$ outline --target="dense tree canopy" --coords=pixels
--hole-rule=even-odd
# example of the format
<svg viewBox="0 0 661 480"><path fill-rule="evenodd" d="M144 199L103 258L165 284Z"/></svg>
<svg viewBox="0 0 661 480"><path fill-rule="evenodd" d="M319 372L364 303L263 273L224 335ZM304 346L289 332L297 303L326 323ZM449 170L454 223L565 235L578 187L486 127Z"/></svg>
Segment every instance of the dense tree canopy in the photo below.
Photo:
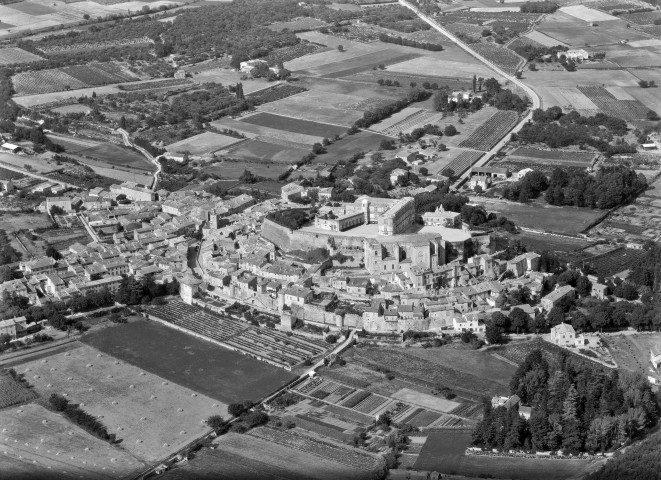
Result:
<svg viewBox="0 0 661 480"><path fill-rule="evenodd" d="M535 350L528 355L510 381L510 392L519 396L521 404L533 407L529 421L520 416L515 406L508 410L504 407L493 408L487 400L484 406L484 417L473 430L473 443L478 446L503 450L518 449L529 451L563 450L565 454L577 454L581 452L604 452L620 446L627 440L639 437L646 427L656 422L659 410L658 401L644 375L613 372L606 373L601 366L571 357L567 352L560 352L557 363L550 364L541 350Z"/></svg>

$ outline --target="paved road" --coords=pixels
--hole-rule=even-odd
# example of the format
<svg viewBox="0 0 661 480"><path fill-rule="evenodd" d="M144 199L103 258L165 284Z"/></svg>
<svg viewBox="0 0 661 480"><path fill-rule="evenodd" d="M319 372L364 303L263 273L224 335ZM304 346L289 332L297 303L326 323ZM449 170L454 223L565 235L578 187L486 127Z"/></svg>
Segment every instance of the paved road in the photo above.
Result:
<svg viewBox="0 0 661 480"><path fill-rule="evenodd" d="M153 175L154 179L150 190L156 190L157 186L158 186L159 176L161 172L161 166L160 162L155 159L152 155L143 148L131 142L129 133L125 129L118 128L117 132L121 134L123 138L124 144L129 147L134 148L140 152L149 160L155 165L156 169Z"/></svg>
<svg viewBox="0 0 661 480"><path fill-rule="evenodd" d="M440 33L444 35L453 42L460 48L479 60L496 73L510 81L524 90L532 102L532 107L529 113L523 117L517 125L509 132L490 150L483 155L472 167L483 167L509 140L510 134L518 132L532 117L532 111L541 107L541 99L537 93L531 88L515 77L505 72L491 61L474 50L469 45L462 42L454 35L443 27L430 17L423 13L418 8L404 0L399 0L399 3L415 12L419 17ZM459 186L467 179L470 174L470 168L455 181L455 186Z"/></svg>

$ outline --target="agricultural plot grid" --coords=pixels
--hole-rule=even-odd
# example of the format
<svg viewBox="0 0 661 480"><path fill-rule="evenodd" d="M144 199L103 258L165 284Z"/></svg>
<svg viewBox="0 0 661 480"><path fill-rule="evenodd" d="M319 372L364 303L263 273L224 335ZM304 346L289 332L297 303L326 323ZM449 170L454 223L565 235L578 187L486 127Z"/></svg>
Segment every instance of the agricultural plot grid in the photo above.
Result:
<svg viewBox="0 0 661 480"><path fill-rule="evenodd" d="M639 101L619 100L604 88L599 86L579 86L578 89L592 101L600 110L609 115L626 120L632 120L643 119L647 116L649 109Z"/></svg>
<svg viewBox="0 0 661 480"><path fill-rule="evenodd" d="M498 111L490 118L473 132L469 137L462 141L459 145L461 147L484 151L488 151L510 130L515 126L518 120L518 113L511 111Z"/></svg>

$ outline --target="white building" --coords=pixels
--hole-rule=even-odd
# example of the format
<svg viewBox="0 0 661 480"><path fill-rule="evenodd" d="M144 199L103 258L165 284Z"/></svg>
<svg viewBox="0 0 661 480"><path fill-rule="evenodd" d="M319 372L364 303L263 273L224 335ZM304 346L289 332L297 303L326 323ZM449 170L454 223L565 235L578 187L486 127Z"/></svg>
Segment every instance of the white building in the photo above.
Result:
<svg viewBox="0 0 661 480"><path fill-rule="evenodd" d="M551 342L557 345L565 347L574 346L576 338L576 334L574 328L570 324L562 323L551 328Z"/></svg>

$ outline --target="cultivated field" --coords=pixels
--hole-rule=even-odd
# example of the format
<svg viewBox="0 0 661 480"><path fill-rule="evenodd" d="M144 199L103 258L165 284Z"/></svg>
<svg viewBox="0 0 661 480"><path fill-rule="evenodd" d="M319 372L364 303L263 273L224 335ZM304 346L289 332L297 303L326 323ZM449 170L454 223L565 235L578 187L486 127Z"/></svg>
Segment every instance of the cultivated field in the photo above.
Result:
<svg viewBox="0 0 661 480"><path fill-rule="evenodd" d="M41 395L47 398L52 392L64 395L72 402L84 404L82 408L90 414L101 417L109 432L123 440L122 446L133 455L149 462L155 462L182 447L209 429L203 421L212 414L227 416L226 404L200 394L124 362L125 355L120 355L121 361L86 345L73 350L23 364L15 369L23 373Z"/></svg>
<svg viewBox="0 0 661 480"><path fill-rule="evenodd" d="M560 252L571 252L588 246L589 242L579 238L552 236L538 233L522 231L515 236L509 238L519 240L526 246L529 251L541 251L546 250Z"/></svg>
<svg viewBox="0 0 661 480"><path fill-rule="evenodd" d="M110 63L100 64L81 65L66 67L59 69L55 69L35 71L29 71L16 74L11 78L17 95L27 95L42 94L67 90L71 90L137 80L137 78L122 68L120 64Z"/></svg>
<svg viewBox="0 0 661 480"><path fill-rule="evenodd" d="M90 158L99 162L103 165L112 166L136 168L142 170L153 171L155 166L140 153L136 151L126 147L112 143L103 143L81 140L75 138L55 136L50 136L52 141L63 146L66 152Z"/></svg>
<svg viewBox="0 0 661 480"><path fill-rule="evenodd" d="M291 146L304 149L308 149L315 143L321 142L324 136L314 136L308 135L298 132L291 132L278 128L278 124L273 122L274 119L282 119L282 121L290 125L297 123L301 124L308 128L315 125L308 122L301 121L290 117L283 117L266 113L257 113L257 114L244 117L240 121L229 118L223 118L210 124L215 127L222 130L227 128L241 133L250 139L254 139L269 143L279 144L279 142L284 146ZM337 127L325 124L316 124L328 127L326 132L332 129L339 128L343 133L345 129L341 127ZM256 116L255 123L249 120ZM261 125L263 124L272 124L273 127Z"/></svg>
<svg viewBox="0 0 661 480"><path fill-rule="evenodd" d="M392 371L396 376L415 381L419 384L426 385L430 388L439 385L453 389L458 394L478 399L485 394L505 394L508 390L507 386L513 369L506 364L497 362L503 367L498 375L493 375L494 369L488 366L488 362L493 364L493 359L485 359L481 362L474 362L475 366L481 363L488 368L477 369L472 372L458 370L458 363L446 363L442 359L430 358L423 358L398 348L377 348L365 347L354 351L351 356L352 360L374 367L386 368ZM470 358L470 354L477 352L466 352L466 358Z"/></svg>
<svg viewBox="0 0 661 480"><path fill-rule="evenodd" d="M27 479L38 478L77 479L102 479L107 480L135 475L148 466L125 449L101 440L74 426L64 417L37 404L30 404L0 411L0 423L2 430L0 437L0 470L6 478Z"/></svg>
<svg viewBox="0 0 661 480"><path fill-rule="evenodd" d="M629 28L624 20L614 19L603 21L598 21L596 26L590 26L583 20L560 10L553 14L546 17L536 30L562 43L579 48L584 48L588 46L597 46L617 44L621 40L635 41L649 39L647 35Z"/></svg>
<svg viewBox="0 0 661 480"><path fill-rule="evenodd" d="M514 74L523 63L524 59L510 49L497 45L485 43L480 43L472 45L473 49L486 58L490 59L493 63L509 74Z"/></svg>
<svg viewBox="0 0 661 480"><path fill-rule="evenodd" d="M0 410L17 404L29 402L37 397L36 393L25 385L11 377L8 372L0 372Z"/></svg>
<svg viewBox="0 0 661 480"><path fill-rule="evenodd" d="M315 122L328 123L332 125L349 127L358 119L362 117L362 112L352 110L335 108L325 103L320 103L301 95L297 95L258 106L258 111L291 117L307 121Z"/></svg>
<svg viewBox="0 0 661 480"><path fill-rule="evenodd" d="M354 135L349 135L327 147L325 154L319 155L313 160L313 163L334 165L340 161L345 160L354 154L360 152L367 152L371 150L377 150L381 142L385 139L390 138L383 135L366 131L362 131Z"/></svg>
<svg viewBox="0 0 661 480"><path fill-rule="evenodd" d="M494 199L486 199L476 198L475 203L482 204L490 211L506 217L514 221L516 225L542 231L573 235L580 233L606 212L586 208L570 207L560 207L548 205L542 201L531 204L524 204Z"/></svg>
<svg viewBox="0 0 661 480"><path fill-rule="evenodd" d="M437 471L445 474L462 475L472 477L490 475L494 478L507 478L517 480L561 480L576 476L590 465L587 460L561 460L518 458L474 456L468 456L464 454L471 441L471 432L446 431L430 434L427 439L414 466L415 470Z"/></svg>
<svg viewBox="0 0 661 480"><path fill-rule="evenodd" d="M301 134L312 137L324 137L331 138L337 135L341 135L347 132L345 128L332 125L308 121L304 121L299 119L268 113L257 113L257 114L244 117L240 122L288 132Z"/></svg>
<svg viewBox="0 0 661 480"><path fill-rule="evenodd" d="M411 75L421 75L443 77L455 77L472 78L473 75L482 76L487 79L494 76L493 72L480 64L468 62L446 60L431 63L429 57L420 57L395 64L388 67L387 71L401 72Z"/></svg>
<svg viewBox="0 0 661 480"><path fill-rule="evenodd" d="M291 165L284 163L278 163L266 162L254 157L249 157L248 159L240 160L229 159L205 168L206 173L214 174L225 179L239 179L243 174L247 170L258 176L275 180L289 169Z"/></svg>
<svg viewBox="0 0 661 480"><path fill-rule="evenodd" d="M579 86L578 89L592 101L603 113L630 121L640 119L644 119L649 111L649 107L636 100L620 100L611 92L602 87L596 86Z"/></svg>
<svg viewBox="0 0 661 480"><path fill-rule="evenodd" d="M229 150L227 155L234 159L244 160L250 162L267 162L275 164L285 164L290 165L295 163L300 160L303 156L309 153L309 149L291 146L283 146L258 140L250 140L240 143Z"/></svg>
<svg viewBox="0 0 661 480"><path fill-rule="evenodd" d="M184 480L210 477L229 480L255 478L270 480L287 479L297 480L310 479L314 480L369 479L371 472L342 464L304 450L293 448L250 435L230 433L218 438L214 443L218 447L214 450L206 449L200 452L196 459L185 466L168 472L162 477L167 480Z"/></svg>
<svg viewBox="0 0 661 480"><path fill-rule="evenodd" d="M212 132L205 132L166 146L166 151L173 153L186 153L197 156L209 154L228 147L244 140L243 139L219 134Z"/></svg>
<svg viewBox="0 0 661 480"><path fill-rule="evenodd" d="M43 60L43 58L19 48L2 48L0 51L0 65L12 65L35 62L36 61Z"/></svg>
<svg viewBox="0 0 661 480"><path fill-rule="evenodd" d="M52 222L47 214L43 213L28 213L22 214L0 215L0 230L4 230L5 232L9 233L24 229L30 229L49 228L53 226Z"/></svg>
<svg viewBox="0 0 661 480"><path fill-rule="evenodd" d="M226 349L152 321L145 320L99 331L84 336L82 340L105 353L112 355L165 379L226 403L248 399L256 400L265 396L294 377L286 371L235 352Z"/></svg>
<svg viewBox="0 0 661 480"><path fill-rule="evenodd" d="M308 17L304 17L287 22L277 22L272 24L267 27L270 29L276 31L281 31L286 29L292 32L296 32L317 29L328 25L324 22L313 18Z"/></svg>
<svg viewBox="0 0 661 480"><path fill-rule="evenodd" d="M508 132L515 126L518 121L519 117L517 113L512 111L497 111L494 115L481 125L458 145L461 147L484 151L488 151Z"/></svg>

